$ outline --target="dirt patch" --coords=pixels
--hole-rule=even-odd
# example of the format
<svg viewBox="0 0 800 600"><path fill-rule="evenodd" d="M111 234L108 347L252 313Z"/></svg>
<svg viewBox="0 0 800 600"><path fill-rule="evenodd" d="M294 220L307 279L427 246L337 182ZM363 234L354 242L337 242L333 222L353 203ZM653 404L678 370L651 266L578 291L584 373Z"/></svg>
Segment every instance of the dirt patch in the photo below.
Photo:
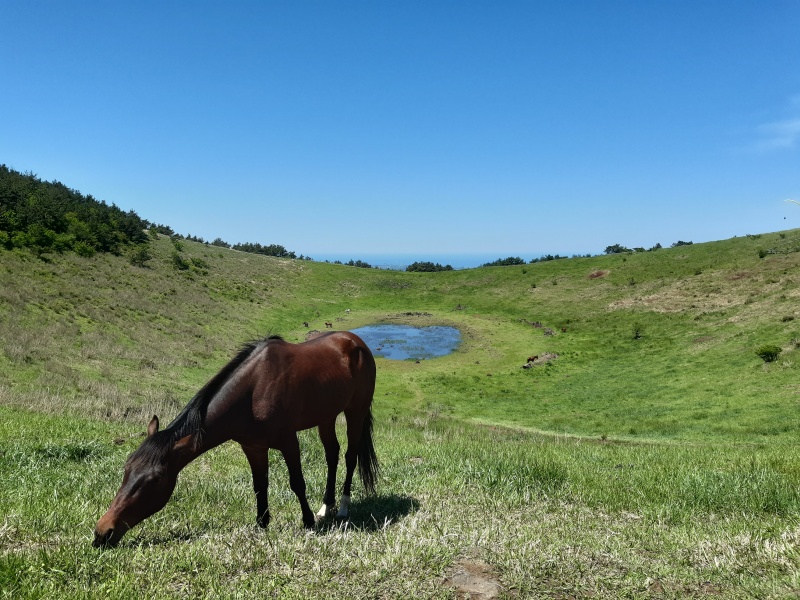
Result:
<svg viewBox="0 0 800 600"><path fill-rule="evenodd" d="M454 589L458 599L481 600L489 600L499 598L503 589L490 565L481 560L473 559L462 559L451 568L450 573L444 578L444 585Z"/></svg>
<svg viewBox="0 0 800 600"><path fill-rule="evenodd" d="M653 597L659 598L667 596L671 597L676 594L682 597L715 596L723 595L723 591L720 586L709 581L705 581L690 585L682 585L659 579L651 579L648 584L648 591Z"/></svg>
<svg viewBox="0 0 800 600"><path fill-rule="evenodd" d="M544 364L554 360L560 356L558 354L549 352L543 352L541 354L529 357L527 362L523 366L523 368L531 368L532 366Z"/></svg>
<svg viewBox="0 0 800 600"><path fill-rule="evenodd" d="M727 279L730 281L736 281L750 277L750 273L745 271L741 271L743 272L737 272L732 275Z"/></svg>
<svg viewBox="0 0 800 600"><path fill-rule="evenodd" d="M609 275L611 271L605 270L600 270L590 273L587 277L590 279L594 279L603 278Z"/></svg>

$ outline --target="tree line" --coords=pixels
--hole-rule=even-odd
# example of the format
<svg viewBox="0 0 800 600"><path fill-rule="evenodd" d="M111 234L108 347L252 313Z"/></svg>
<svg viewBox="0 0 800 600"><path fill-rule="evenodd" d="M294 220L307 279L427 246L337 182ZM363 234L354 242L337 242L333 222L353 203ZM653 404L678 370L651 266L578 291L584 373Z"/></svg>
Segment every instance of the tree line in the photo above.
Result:
<svg viewBox="0 0 800 600"><path fill-rule="evenodd" d="M118 254L125 245L147 242L146 222L133 211L124 211L115 205L96 200L90 195L85 195L57 181L47 182L42 181L32 173L20 173L0 164L0 245L7 248L22 247L30 248L39 256L47 252L73 251L84 256L90 256L98 252L110 252Z"/></svg>
<svg viewBox="0 0 800 600"><path fill-rule="evenodd" d="M82 256L91 256L98 252L121 254L126 247L131 247L131 262L143 266L150 257L146 249L151 234L167 235L174 240L189 240L207 244L203 239L191 235L183 236L175 232L170 226L151 222L142 218L134 211L124 211L117 206L84 194L57 181L47 182L29 172L18 172L3 164L0 167L0 248L28 248L41 257L45 254L73 251ZM217 237L210 245L275 257L311 259L287 249L279 244L244 243L231 245Z"/></svg>

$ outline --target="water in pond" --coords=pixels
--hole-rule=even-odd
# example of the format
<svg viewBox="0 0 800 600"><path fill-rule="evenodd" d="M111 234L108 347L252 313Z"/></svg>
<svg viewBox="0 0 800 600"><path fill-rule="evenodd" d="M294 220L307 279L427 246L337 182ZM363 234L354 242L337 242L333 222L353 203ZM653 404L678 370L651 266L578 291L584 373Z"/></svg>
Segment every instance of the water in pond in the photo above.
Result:
<svg viewBox="0 0 800 600"><path fill-rule="evenodd" d="M371 325L351 330L356 334L361 337L376 357L381 357L396 360L419 359L428 359L452 353L457 347L461 340L461 333L457 328L442 326L417 327L402 325L383 324L385 325Z"/></svg>

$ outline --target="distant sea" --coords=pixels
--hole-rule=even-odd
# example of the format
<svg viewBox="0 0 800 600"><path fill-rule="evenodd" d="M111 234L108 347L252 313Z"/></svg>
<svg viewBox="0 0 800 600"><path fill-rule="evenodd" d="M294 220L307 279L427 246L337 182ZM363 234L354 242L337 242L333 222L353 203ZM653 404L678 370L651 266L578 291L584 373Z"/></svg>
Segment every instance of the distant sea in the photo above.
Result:
<svg viewBox="0 0 800 600"><path fill-rule="evenodd" d="M443 254L439 253L401 254L360 253L345 254L312 254L313 261L334 262L338 260L343 263L360 260L380 269L399 270L405 270L407 266L416 262L427 262L438 263L444 266L451 265L455 270L475 268L487 263L513 256L518 256L527 262L534 258L539 258L539 254L524 255L472 254Z"/></svg>

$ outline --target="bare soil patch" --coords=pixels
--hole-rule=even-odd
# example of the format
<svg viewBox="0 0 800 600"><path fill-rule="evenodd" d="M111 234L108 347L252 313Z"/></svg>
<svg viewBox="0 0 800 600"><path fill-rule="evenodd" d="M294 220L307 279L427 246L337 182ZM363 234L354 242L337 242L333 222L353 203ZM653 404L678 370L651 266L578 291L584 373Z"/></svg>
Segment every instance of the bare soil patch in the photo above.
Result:
<svg viewBox="0 0 800 600"><path fill-rule="evenodd" d="M544 352L538 355L529 357L527 363L523 365L523 368L530 368L533 366L538 365L545 364L558 358L560 356L556 353L548 352Z"/></svg>
<svg viewBox="0 0 800 600"><path fill-rule="evenodd" d="M444 584L454 589L458 598L473 600L490 600L499 598L503 589L500 583L489 564L477 559L462 559L453 566L449 574L445 577Z"/></svg>

